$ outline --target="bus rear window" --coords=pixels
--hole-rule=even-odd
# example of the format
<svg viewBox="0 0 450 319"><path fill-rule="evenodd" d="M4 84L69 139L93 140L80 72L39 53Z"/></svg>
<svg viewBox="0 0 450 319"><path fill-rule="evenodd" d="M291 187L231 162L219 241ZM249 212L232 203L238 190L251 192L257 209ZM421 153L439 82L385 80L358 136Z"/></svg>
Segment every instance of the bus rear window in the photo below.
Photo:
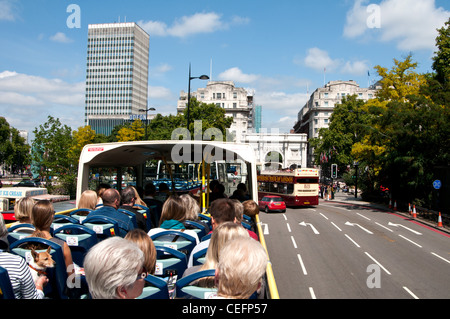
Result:
<svg viewBox="0 0 450 319"><path fill-rule="evenodd" d="M318 178L297 178L296 181L296 183L308 184L312 184L316 183L317 185L318 181Z"/></svg>

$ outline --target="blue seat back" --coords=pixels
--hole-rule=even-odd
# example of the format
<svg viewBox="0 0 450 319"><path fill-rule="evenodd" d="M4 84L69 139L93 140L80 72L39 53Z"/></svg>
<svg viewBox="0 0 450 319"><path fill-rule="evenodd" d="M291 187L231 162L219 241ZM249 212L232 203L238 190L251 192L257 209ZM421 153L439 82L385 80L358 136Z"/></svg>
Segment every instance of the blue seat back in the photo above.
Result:
<svg viewBox="0 0 450 319"><path fill-rule="evenodd" d="M25 258L26 262L31 256L31 250L24 248L24 245L31 244L40 244L51 247L51 255L56 264L54 268L48 268L46 272L50 282L45 286L44 291L45 295L57 299L68 299L67 288L67 272L62 247L59 245L49 240L35 237L29 237L16 241L10 245L10 252Z"/></svg>
<svg viewBox="0 0 450 319"><path fill-rule="evenodd" d="M189 285L193 282L199 279L209 277L215 277L215 269L211 269L209 270L205 270L196 272L192 274L182 278L177 281L175 285L176 289L176 298L202 299L207 299L211 294L215 294L217 292L217 288L210 288L200 287L193 285Z"/></svg>
<svg viewBox="0 0 450 319"><path fill-rule="evenodd" d="M86 219L87 215L94 210L86 208L79 208L81 209L77 209L69 213L69 216L78 220L80 224L81 224L84 219Z"/></svg>
<svg viewBox="0 0 450 319"><path fill-rule="evenodd" d="M180 278L183 274L187 267L187 258L185 254L177 250L173 249L169 247L159 246L155 246L157 254L156 268L155 272L155 276L164 278L176 275Z"/></svg>
<svg viewBox="0 0 450 319"><path fill-rule="evenodd" d="M107 238L120 235L119 227L118 222L106 216L94 216L86 218L81 224L93 230L97 235L98 240L100 241Z"/></svg>
<svg viewBox="0 0 450 319"><path fill-rule="evenodd" d="M142 293L137 299L169 299L169 295L168 286L166 281L158 277L152 275L148 275L145 279L146 283Z"/></svg>
<svg viewBox="0 0 450 319"><path fill-rule="evenodd" d="M79 224L79 220L76 219L70 216L64 215L55 215L53 219L53 221L51 225L51 229L50 231L52 235L53 235L56 230L61 227L66 225L73 224Z"/></svg>
<svg viewBox="0 0 450 319"><path fill-rule="evenodd" d="M200 265L204 264L205 260L205 258L208 247L206 247L198 251L193 254L193 266Z"/></svg>
<svg viewBox="0 0 450 319"><path fill-rule="evenodd" d="M11 244L16 241L24 238L29 237L34 230L35 229L34 225L26 223L20 223L22 224L17 224L12 226L8 228L8 233L7 237L9 244Z"/></svg>
<svg viewBox="0 0 450 319"><path fill-rule="evenodd" d="M2 267L0 267L0 291L1 289L0 295L0 299L15 299L15 297L11 283L9 275L6 269Z"/></svg>
<svg viewBox="0 0 450 319"><path fill-rule="evenodd" d="M141 205L135 204L136 207L138 207L137 211L144 216L144 218L146 222L146 231L148 231L153 228L152 216L152 212L151 208Z"/></svg>
<svg viewBox="0 0 450 319"><path fill-rule="evenodd" d="M187 221L184 221L184 226L185 224L186 229L190 229L195 231L197 234L198 238L201 238L205 236L210 230L206 223L198 222L189 220L185 220Z"/></svg>
<svg viewBox="0 0 450 319"><path fill-rule="evenodd" d="M167 230L151 235L151 237L155 246L164 246L173 248L177 250L185 252L188 257L189 255L196 244L196 239L193 237L183 232L174 230Z"/></svg>
<svg viewBox="0 0 450 319"><path fill-rule="evenodd" d="M83 267L84 263L84 259L87 253L91 247L98 243L97 234L91 229L83 225L72 224L61 227L56 230L54 236L63 240L67 243L71 251L72 255L73 262L77 264L78 266Z"/></svg>

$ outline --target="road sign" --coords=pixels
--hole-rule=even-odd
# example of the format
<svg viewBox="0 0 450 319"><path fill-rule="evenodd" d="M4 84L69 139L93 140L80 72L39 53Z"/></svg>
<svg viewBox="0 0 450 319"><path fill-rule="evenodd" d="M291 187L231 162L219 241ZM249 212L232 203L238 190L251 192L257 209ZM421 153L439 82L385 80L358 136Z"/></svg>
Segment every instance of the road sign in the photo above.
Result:
<svg viewBox="0 0 450 319"><path fill-rule="evenodd" d="M433 187L437 190L439 190L441 188L442 184L440 180L435 180L433 183Z"/></svg>

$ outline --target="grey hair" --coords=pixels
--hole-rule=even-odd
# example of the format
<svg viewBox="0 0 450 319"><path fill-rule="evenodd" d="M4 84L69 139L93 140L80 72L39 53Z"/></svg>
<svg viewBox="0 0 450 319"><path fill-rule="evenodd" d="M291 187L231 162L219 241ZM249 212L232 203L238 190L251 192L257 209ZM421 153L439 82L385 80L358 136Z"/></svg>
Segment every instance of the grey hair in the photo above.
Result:
<svg viewBox="0 0 450 319"><path fill-rule="evenodd" d="M126 287L130 286L135 283L138 272L144 265L144 255L140 248L135 243L120 237L112 237L102 241L91 248L85 258L84 267L86 278L90 293L93 299L118 299L117 288L121 286Z"/></svg>

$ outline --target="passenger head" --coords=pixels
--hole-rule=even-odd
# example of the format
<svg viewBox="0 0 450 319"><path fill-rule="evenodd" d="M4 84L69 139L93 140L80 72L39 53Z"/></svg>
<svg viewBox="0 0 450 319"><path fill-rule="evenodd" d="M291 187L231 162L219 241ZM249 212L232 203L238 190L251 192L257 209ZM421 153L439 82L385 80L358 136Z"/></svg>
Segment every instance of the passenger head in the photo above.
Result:
<svg viewBox="0 0 450 319"><path fill-rule="evenodd" d="M134 203L136 199L136 194L135 190L132 186L128 186L122 190L120 194L121 195L121 199L123 204L129 204L127 205L134 204Z"/></svg>
<svg viewBox="0 0 450 319"><path fill-rule="evenodd" d="M229 221L234 222L236 214L235 211L235 206L232 200L224 198L220 198L213 201L211 204L209 211L211 215L212 219L212 225L213 229L223 222Z"/></svg>
<svg viewBox="0 0 450 319"><path fill-rule="evenodd" d="M19 199L15 202L14 209L14 215L16 219L17 220L22 223L31 223L31 212L33 207L35 203L35 200L30 197L23 197Z"/></svg>
<svg viewBox="0 0 450 319"><path fill-rule="evenodd" d="M121 200L119 192L116 189L110 188L108 189L107 189L103 192L102 197L103 205L105 206L109 206L114 207L117 209L120 205L120 200Z"/></svg>
<svg viewBox="0 0 450 319"><path fill-rule="evenodd" d="M257 203L253 200L247 200L242 203L244 208L244 214L250 217L255 217L258 213L259 215L259 207Z"/></svg>
<svg viewBox="0 0 450 319"><path fill-rule="evenodd" d="M31 219L32 223L35 227L35 230L31 236L36 237L42 237L41 231L50 231L50 228L53 221L54 215L54 208L52 202L48 200L40 200L35 203L32 209L31 215Z"/></svg>
<svg viewBox="0 0 450 319"><path fill-rule="evenodd" d="M236 218L236 222L239 223L241 223L243 218L244 208L243 204L238 200L236 199L232 199L232 201L235 207Z"/></svg>
<svg viewBox="0 0 450 319"><path fill-rule="evenodd" d="M180 197L176 195L172 195L168 197L168 198L164 203L162 209L160 221L160 224L167 220L176 220L182 222L186 219L186 207Z"/></svg>
<svg viewBox="0 0 450 319"><path fill-rule="evenodd" d="M225 244L233 239L240 237L249 237L249 233L245 228L240 225L233 222L225 222L216 227L212 234L207 251L205 263L201 266L202 270L209 269L215 269L219 260L219 253L221 249L225 246Z"/></svg>
<svg viewBox="0 0 450 319"><path fill-rule="evenodd" d="M144 280L147 272L144 266L144 255L141 249L135 243L120 237L111 237L100 242L90 249L84 260L84 270L90 293L93 299L133 299L141 295L145 282Z"/></svg>
<svg viewBox="0 0 450 319"><path fill-rule="evenodd" d="M144 266L146 270L147 270L149 274L154 274L155 270L157 254L155 246L151 238L147 234L146 232L141 229L136 228L128 232L124 238L133 242L143 251L144 255Z"/></svg>
<svg viewBox="0 0 450 319"><path fill-rule="evenodd" d="M149 183L147 183L144 188L144 195L153 196L156 194L156 189L155 185L151 182Z"/></svg>
<svg viewBox="0 0 450 319"><path fill-rule="evenodd" d="M247 299L260 288L261 284L266 268L268 260L267 255L265 250L259 242L251 238L239 237L228 242L219 254L219 262L216 271L216 280L218 288L218 295L226 298L243 299Z"/></svg>
<svg viewBox="0 0 450 319"><path fill-rule="evenodd" d="M77 208L80 209L80 208L95 209L98 199L97 193L95 191L91 190L85 190L81 195Z"/></svg>
<svg viewBox="0 0 450 319"><path fill-rule="evenodd" d="M201 211L200 212L200 207L197 201L189 194L184 194L180 196L180 197L184 204L186 208L186 219L189 220L198 220L198 215Z"/></svg>

